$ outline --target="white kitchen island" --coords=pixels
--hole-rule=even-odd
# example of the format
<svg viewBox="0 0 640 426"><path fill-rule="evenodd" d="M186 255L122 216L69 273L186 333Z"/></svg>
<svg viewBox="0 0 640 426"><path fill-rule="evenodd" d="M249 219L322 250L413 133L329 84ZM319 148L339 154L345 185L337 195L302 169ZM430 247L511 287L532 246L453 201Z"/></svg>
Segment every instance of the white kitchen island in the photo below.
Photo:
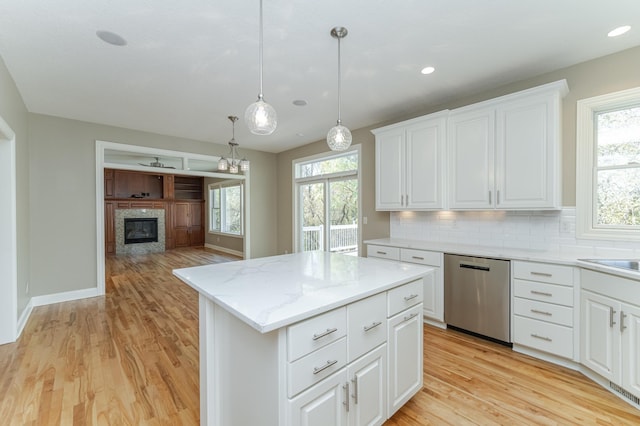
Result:
<svg viewBox="0 0 640 426"><path fill-rule="evenodd" d="M201 425L332 425L381 424L422 387L422 303L424 278L433 273L429 267L323 252L300 253L174 270L174 274L199 292L200 332L200 407Z"/></svg>

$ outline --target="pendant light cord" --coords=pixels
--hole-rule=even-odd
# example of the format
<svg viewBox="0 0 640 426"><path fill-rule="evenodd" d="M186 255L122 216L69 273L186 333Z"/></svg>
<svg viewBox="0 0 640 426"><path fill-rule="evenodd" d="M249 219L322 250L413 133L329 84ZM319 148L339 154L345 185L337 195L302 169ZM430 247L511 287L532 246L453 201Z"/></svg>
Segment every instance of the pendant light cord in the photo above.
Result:
<svg viewBox="0 0 640 426"><path fill-rule="evenodd" d="M258 98L261 100L263 99L263 2L264 1L260 0L259 35L259 65L260 71L259 69L260 77L259 76L260 83L260 89Z"/></svg>
<svg viewBox="0 0 640 426"><path fill-rule="evenodd" d="M337 124L341 126L341 37L338 37L338 117Z"/></svg>

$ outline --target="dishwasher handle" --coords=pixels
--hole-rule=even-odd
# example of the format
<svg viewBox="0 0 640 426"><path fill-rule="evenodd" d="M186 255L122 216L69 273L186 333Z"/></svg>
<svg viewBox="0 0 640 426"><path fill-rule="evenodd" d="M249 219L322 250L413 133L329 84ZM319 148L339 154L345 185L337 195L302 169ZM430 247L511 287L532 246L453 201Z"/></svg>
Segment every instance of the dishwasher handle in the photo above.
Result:
<svg viewBox="0 0 640 426"><path fill-rule="evenodd" d="M460 268L470 269L489 272L490 271L490 267L482 264L480 264L469 262L464 263L460 262L459 265Z"/></svg>

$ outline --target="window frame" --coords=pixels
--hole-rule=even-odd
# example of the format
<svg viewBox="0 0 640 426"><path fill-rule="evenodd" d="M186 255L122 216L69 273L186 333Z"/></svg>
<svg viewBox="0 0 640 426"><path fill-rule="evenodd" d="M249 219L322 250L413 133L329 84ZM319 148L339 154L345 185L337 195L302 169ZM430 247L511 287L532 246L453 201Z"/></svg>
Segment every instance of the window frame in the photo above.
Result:
<svg viewBox="0 0 640 426"><path fill-rule="evenodd" d="M640 104L640 87L625 90L580 100L577 103L576 152L576 237L587 239L602 239L624 241L640 241L640 228L628 226L598 226L596 222L597 206L597 191L596 124L595 117L597 113L636 106Z"/></svg>
<svg viewBox="0 0 640 426"><path fill-rule="evenodd" d="M208 198L209 220L208 233L233 237L243 238L245 234L245 193L244 181L232 180L225 181L217 182L208 185ZM239 233L226 232L221 229L214 229L214 219L213 210L215 201L213 195L213 190L221 190L232 187L240 187L240 227L241 229ZM220 204L218 208L221 212L221 226L224 220L222 214L225 211L222 196L219 202Z"/></svg>

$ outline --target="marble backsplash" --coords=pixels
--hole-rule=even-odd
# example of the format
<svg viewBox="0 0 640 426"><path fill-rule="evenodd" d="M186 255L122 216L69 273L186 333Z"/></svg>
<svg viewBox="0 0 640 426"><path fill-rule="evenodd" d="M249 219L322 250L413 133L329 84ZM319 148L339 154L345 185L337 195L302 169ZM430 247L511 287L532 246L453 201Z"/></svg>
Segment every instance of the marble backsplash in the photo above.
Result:
<svg viewBox="0 0 640 426"><path fill-rule="evenodd" d="M115 226L116 248L116 254L141 254L165 252L165 209L115 209ZM124 218L158 218L158 242L151 242L131 244L125 244L124 229Z"/></svg>
<svg viewBox="0 0 640 426"><path fill-rule="evenodd" d="M494 247L557 251L575 253L583 257L600 256L623 258L640 258L640 246L637 242L581 239L576 239L576 219L575 208L571 207L556 211L494 211L462 212L458 211L424 212L392 212L390 216L390 237L435 242L442 242Z"/></svg>

